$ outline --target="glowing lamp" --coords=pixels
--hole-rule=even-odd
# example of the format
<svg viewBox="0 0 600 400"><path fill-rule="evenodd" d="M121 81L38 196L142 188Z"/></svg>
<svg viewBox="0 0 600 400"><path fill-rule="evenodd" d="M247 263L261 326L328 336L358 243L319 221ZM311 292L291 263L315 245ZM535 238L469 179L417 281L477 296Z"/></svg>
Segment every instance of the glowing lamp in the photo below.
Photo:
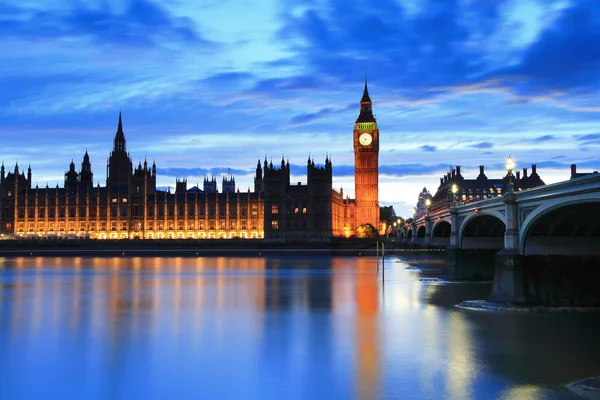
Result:
<svg viewBox="0 0 600 400"><path fill-rule="evenodd" d="M509 173L510 174L514 168L515 167L515 163L510 154L506 161L506 168Z"/></svg>

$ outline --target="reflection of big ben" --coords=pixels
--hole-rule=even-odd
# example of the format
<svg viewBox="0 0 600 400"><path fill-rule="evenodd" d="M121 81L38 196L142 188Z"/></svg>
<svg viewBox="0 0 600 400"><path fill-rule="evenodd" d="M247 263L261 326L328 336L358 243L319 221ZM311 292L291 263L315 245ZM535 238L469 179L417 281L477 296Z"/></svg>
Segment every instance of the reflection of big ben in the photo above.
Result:
<svg viewBox="0 0 600 400"><path fill-rule="evenodd" d="M356 200L355 217L355 227L368 223L378 230L379 222L378 183L378 163L379 141L379 132L377 124L372 112L372 104L368 92L366 78L363 95L360 104L360 113L355 124L353 138L353 142L355 157L355 196Z"/></svg>

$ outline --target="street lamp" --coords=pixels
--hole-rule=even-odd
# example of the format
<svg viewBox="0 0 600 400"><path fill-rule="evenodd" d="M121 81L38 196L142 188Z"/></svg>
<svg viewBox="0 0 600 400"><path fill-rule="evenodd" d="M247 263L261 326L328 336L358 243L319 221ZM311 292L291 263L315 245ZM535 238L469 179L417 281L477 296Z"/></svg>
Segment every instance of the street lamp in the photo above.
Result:
<svg viewBox="0 0 600 400"><path fill-rule="evenodd" d="M515 163L511 156L509 155L506 161L506 167L508 174L508 192L511 193L514 191L513 188L512 175L512 171L515 167Z"/></svg>
<svg viewBox="0 0 600 400"><path fill-rule="evenodd" d="M416 207L413 207L413 217L416 217L417 211Z"/></svg>
<svg viewBox="0 0 600 400"><path fill-rule="evenodd" d="M455 183L451 185L452 199L452 206L453 208L456 204L456 195L458 191L458 187Z"/></svg>
<svg viewBox="0 0 600 400"><path fill-rule="evenodd" d="M426 206L426 215L429 216L430 212L431 199L427 198L425 202Z"/></svg>

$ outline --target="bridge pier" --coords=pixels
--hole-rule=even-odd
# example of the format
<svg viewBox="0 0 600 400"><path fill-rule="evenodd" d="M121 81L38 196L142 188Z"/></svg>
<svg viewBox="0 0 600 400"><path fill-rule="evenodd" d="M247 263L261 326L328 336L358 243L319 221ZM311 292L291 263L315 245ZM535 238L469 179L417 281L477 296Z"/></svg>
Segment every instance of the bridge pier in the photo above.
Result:
<svg viewBox="0 0 600 400"><path fill-rule="evenodd" d="M423 244L425 247L429 247L431 244L432 223L431 218L428 214L425 218L425 235L424 239Z"/></svg>
<svg viewBox="0 0 600 400"><path fill-rule="evenodd" d="M456 206L450 208L451 222L450 244L449 248L459 248L459 244L458 235L460 227L459 228L458 217L458 211Z"/></svg>
<svg viewBox="0 0 600 400"><path fill-rule="evenodd" d="M467 250L447 247L444 251L445 259L443 270L443 277L448 280L467 281L488 281L493 279L494 270L495 250L479 249L471 249Z"/></svg>
<svg viewBox="0 0 600 400"><path fill-rule="evenodd" d="M417 227L416 222L413 221L412 224L412 235L411 240L412 238L412 243L410 243L414 246L416 246L417 242Z"/></svg>
<svg viewBox="0 0 600 400"><path fill-rule="evenodd" d="M523 272L523 257L519 251L518 207L516 200L516 193L510 191L504 195L503 201L505 205L506 223L506 228L504 236L504 249L497 253L495 259L494 278L492 292L488 300L498 302L525 303Z"/></svg>

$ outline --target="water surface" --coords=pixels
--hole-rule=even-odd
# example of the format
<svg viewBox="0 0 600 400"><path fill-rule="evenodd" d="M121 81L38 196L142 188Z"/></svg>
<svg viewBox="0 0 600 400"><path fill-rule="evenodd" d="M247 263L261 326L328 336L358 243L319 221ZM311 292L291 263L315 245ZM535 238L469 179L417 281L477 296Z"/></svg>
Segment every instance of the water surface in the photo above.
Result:
<svg viewBox="0 0 600 400"><path fill-rule="evenodd" d="M304 257L234 258L26 258L0 259L0 399L185 399L189 398L302 399L574 399L579 398L564 388L568 382L600 374L599 317L595 314L536 314L481 312L454 308L459 301L485 298L491 290L491 283L441 283L433 280L441 269L442 259L431 257L386 259L384 282L375 258Z"/></svg>

